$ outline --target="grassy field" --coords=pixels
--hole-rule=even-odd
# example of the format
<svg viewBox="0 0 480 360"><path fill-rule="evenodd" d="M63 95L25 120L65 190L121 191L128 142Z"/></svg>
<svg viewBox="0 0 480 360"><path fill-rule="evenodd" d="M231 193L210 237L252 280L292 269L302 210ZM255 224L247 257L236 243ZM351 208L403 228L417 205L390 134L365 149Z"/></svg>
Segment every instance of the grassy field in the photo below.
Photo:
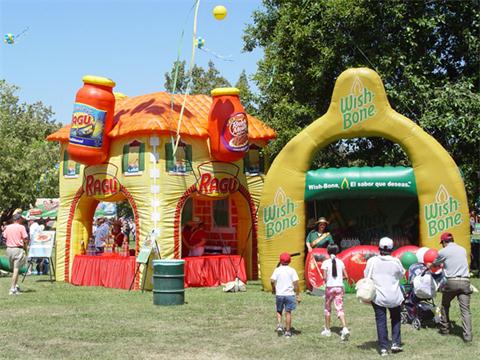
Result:
<svg viewBox="0 0 480 360"><path fill-rule="evenodd" d="M0 359L187 359L319 359L325 357L340 359L374 359L378 358L373 310L368 306L357 303L353 295L346 295L346 314L352 334L350 340L342 343L336 333L330 338L321 338L322 323L322 298L303 295L303 300L294 314L294 327L300 332L291 338L278 337L274 330L275 324L273 295L262 291L259 282L250 282L246 293L223 293L221 288L186 289L186 304L182 306L162 307L153 305L151 292L143 293L101 288L77 287L64 283L49 283L46 276L26 277L23 287L24 293L19 296L8 296L10 277L0 277ZM407 324L401 327L405 353L393 355L396 359L470 359L480 355L480 344L475 337L473 344L464 344L460 336L462 330L456 325L453 336L441 337L434 328L427 328L417 331ZM479 333L480 315L480 294L472 295L475 335ZM459 324L458 304L454 303L452 317ZM335 321L333 331L340 332L339 323ZM477 278L473 283L480 288L480 282Z"/></svg>

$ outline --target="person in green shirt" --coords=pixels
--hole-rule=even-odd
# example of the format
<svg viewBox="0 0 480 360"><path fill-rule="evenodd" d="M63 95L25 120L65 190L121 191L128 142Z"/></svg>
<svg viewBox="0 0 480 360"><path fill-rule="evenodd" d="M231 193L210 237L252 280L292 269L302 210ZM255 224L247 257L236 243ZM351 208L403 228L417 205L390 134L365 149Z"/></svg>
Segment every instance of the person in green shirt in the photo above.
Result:
<svg viewBox="0 0 480 360"><path fill-rule="evenodd" d="M330 244L334 244L333 238L330 233L326 231L326 228L329 223L324 217L320 217L316 223L316 228L310 231L306 239L306 244L309 253L315 248L326 248Z"/></svg>

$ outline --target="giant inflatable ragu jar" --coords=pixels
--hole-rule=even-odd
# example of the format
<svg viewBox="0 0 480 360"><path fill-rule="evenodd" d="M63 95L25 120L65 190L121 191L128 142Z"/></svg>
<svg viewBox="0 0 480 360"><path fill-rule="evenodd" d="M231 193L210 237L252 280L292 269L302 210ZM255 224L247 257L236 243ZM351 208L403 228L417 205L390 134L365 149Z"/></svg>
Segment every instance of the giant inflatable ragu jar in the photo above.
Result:
<svg viewBox="0 0 480 360"><path fill-rule="evenodd" d="M232 162L242 159L249 147L248 136L248 125L247 116L240 102L239 95L239 90L236 88L218 88L211 91L213 99L209 114L208 129L210 144L211 155L217 160L227 162Z"/></svg>
<svg viewBox="0 0 480 360"><path fill-rule="evenodd" d="M82 78L84 86L77 92L74 107L71 126L69 144L67 150L72 160L87 165L91 165L100 164L106 160L109 154L109 139L107 135L113 125L113 119L115 104L115 99L112 90L116 83L108 78L88 75Z"/></svg>

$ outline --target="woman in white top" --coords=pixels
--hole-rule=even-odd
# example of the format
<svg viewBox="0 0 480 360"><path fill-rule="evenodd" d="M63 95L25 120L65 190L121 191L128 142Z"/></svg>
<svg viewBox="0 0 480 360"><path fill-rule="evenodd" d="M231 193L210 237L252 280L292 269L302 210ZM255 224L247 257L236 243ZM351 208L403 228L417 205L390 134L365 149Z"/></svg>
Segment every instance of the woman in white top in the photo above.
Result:
<svg viewBox="0 0 480 360"><path fill-rule="evenodd" d="M326 281L325 302L324 312L325 318L325 328L320 335L328 337L331 336L330 326L331 322L331 304L333 300L337 315L340 320L342 325L341 338L343 340L347 340L349 336L349 331L346 325L343 303L344 289L343 278L349 279L346 271L345 266L342 260L336 258L336 255L339 251L339 247L333 243L327 246L327 251L331 258L326 260L322 263L323 277Z"/></svg>
<svg viewBox="0 0 480 360"><path fill-rule="evenodd" d="M391 350L393 353L403 351L401 344L401 304L404 298L400 288L400 281L404 274L404 270L400 260L391 256L393 248L393 240L387 237L383 237L379 242L380 256L376 256L369 259L364 273L365 277L370 277L375 284L376 290L376 295L372 303L375 313L378 341L380 348L380 354L384 356L388 355L388 334L386 309L389 308L392 330L392 343Z"/></svg>

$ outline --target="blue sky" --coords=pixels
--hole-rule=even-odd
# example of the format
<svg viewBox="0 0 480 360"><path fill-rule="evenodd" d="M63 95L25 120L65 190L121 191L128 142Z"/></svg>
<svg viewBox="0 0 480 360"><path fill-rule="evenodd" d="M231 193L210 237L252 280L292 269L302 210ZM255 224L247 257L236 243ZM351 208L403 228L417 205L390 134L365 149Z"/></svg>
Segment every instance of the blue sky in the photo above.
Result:
<svg viewBox="0 0 480 360"><path fill-rule="evenodd" d="M177 56L181 31L185 29L181 58L188 61L190 57L193 22L193 0L0 0L0 29L2 36L7 33L17 34L29 26L28 32L13 45L0 44L0 78L20 87L18 94L21 100L27 102L41 101L52 108L58 121L69 124L76 91L82 86L81 77L88 74L110 77L118 84L114 90L122 92L128 96L136 96L164 90L164 74L171 69ZM243 42L241 38L247 23L251 23L251 13L262 5L260 0L201 0L198 17L197 34L206 40L206 47L223 56L231 55L232 62L220 60L202 50L196 53L196 64L205 67L211 58L220 71L231 83L235 83L244 68L249 76L256 71L256 64L262 55L261 51L242 53ZM228 11L227 17L221 21L216 20L211 13L215 5L224 5Z"/></svg>

